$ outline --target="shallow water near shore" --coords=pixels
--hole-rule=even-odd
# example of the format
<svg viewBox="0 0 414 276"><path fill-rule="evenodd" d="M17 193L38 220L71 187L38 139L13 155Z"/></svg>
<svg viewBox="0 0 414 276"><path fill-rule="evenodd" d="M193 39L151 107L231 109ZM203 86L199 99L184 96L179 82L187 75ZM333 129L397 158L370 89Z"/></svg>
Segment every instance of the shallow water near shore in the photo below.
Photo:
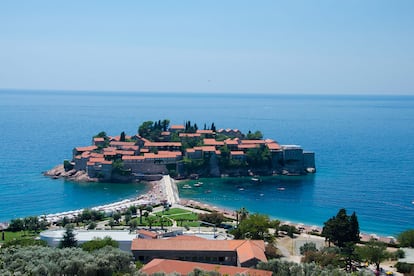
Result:
<svg viewBox="0 0 414 276"><path fill-rule="evenodd" d="M289 221L320 225L335 214L341 208L346 208L349 213L357 212L362 232L395 235L404 230L414 228L414 173L414 129L411 125L414 117L414 97L402 96L350 96L230 95L143 93L44 91L12 91L2 90L0 94L0 221L31 215L60 212L99 205L132 197L145 192L149 188L141 184L82 184L47 178L40 173L71 158L73 147L90 145L92 136L103 130L110 135L119 135L123 130L128 134L136 134L139 124L147 120L170 119L172 124L182 124L187 120L197 123L200 128L213 122L219 128L237 128L244 132L261 130L265 138L275 139L281 144L299 144L305 149L316 153L317 172L314 176L283 178L264 178L262 183L254 183L248 178L203 179L203 187L181 190L181 197L197 199L227 209L245 207L252 212L258 212ZM212 190L206 194L203 189Z"/></svg>

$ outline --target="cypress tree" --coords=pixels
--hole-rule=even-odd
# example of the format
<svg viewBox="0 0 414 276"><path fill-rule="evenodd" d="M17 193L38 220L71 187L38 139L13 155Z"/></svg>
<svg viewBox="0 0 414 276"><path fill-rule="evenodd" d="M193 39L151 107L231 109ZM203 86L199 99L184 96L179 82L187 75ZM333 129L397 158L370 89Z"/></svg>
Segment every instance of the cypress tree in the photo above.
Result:
<svg viewBox="0 0 414 276"><path fill-rule="evenodd" d="M75 247L77 246L77 241L75 237L75 232L74 234L73 226L69 225L67 225L66 228L66 230L61 241L59 245L60 248Z"/></svg>
<svg viewBox="0 0 414 276"><path fill-rule="evenodd" d="M123 130L120 135L120 140L121 142L125 142L125 133Z"/></svg>

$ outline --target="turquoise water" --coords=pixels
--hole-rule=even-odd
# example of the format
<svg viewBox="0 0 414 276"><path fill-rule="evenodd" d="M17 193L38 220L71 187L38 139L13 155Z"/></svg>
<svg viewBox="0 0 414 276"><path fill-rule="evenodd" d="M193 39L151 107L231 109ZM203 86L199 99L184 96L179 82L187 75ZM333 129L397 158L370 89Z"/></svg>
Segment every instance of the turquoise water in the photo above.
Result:
<svg viewBox="0 0 414 276"><path fill-rule="evenodd" d="M394 235L408 228L414 228L414 175L414 129L411 123L414 117L414 97L384 96L326 96L250 95L201 95L177 94L72 92L56 91L10 91L2 90L0 96L0 222L17 217L64 211L103 204L130 197L145 191L147 187L141 184L81 184L50 179L42 176L42 172L71 157L71 151L74 146L90 145L92 136L103 130L110 135L118 135L122 131L135 134L139 125L142 121L169 118L174 125L190 120L201 126L214 122L218 128L237 128L245 132L249 130L261 130L266 138L272 138L283 144L300 144L304 149L316 152L317 173L313 176L285 178L265 178L260 184L251 183L249 179L204 179L203 187L181 191L181 196L203 200L214 205L236 209L244 206L253 212L265 213L282 219L320 225L343 207L349 212L356 211L363 232Z"/></svg>

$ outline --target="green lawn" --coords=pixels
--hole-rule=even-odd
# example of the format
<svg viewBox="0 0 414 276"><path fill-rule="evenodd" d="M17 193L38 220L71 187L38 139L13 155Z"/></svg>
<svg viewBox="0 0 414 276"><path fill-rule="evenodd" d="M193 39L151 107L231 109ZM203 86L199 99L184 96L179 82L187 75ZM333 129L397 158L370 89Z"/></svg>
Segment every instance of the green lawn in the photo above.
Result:
<svg viewBox="0 0 414 276"><path fill-rule="evenodd" d="M155 216L151 216L157 220L151 225L159 228L160 224L160 216L164 217L164 226L172 226L172 223L170 219L177 221L177 225L180 226L185 226L194 227L199 226L198 220L198 216L197 214L187 210L178 208L172 208L167 211L163 211L154 213ZM142 220L142 225L149 226L147 218L143 217ZM139 225L139 218L137 218L137 221Z"/></svg>
<svg viewBox="0 0 414 276"><path fill-rule="evenodd" d="M0 232L0 243L8 242L8 241L16 239L30 238L34 238L38 236L40 234L33 232L26 232L20 231L16 232L4 231L4 242L2 239L2 235Z"/></svg>

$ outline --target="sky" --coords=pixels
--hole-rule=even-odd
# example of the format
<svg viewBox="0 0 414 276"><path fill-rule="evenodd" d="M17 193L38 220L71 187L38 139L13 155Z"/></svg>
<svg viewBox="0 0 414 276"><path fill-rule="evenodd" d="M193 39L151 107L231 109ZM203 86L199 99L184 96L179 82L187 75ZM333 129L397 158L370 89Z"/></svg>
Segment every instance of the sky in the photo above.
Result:
<svg viewBox="0 0 414 276"><path fill-rule="evenodd" d="M0 89L30 89L98 91L123 91L213 93L347 94L395 94L414 95L414 0L326 0L246 1L242 0L176 1L94 1L0 0Z"/></svg>

